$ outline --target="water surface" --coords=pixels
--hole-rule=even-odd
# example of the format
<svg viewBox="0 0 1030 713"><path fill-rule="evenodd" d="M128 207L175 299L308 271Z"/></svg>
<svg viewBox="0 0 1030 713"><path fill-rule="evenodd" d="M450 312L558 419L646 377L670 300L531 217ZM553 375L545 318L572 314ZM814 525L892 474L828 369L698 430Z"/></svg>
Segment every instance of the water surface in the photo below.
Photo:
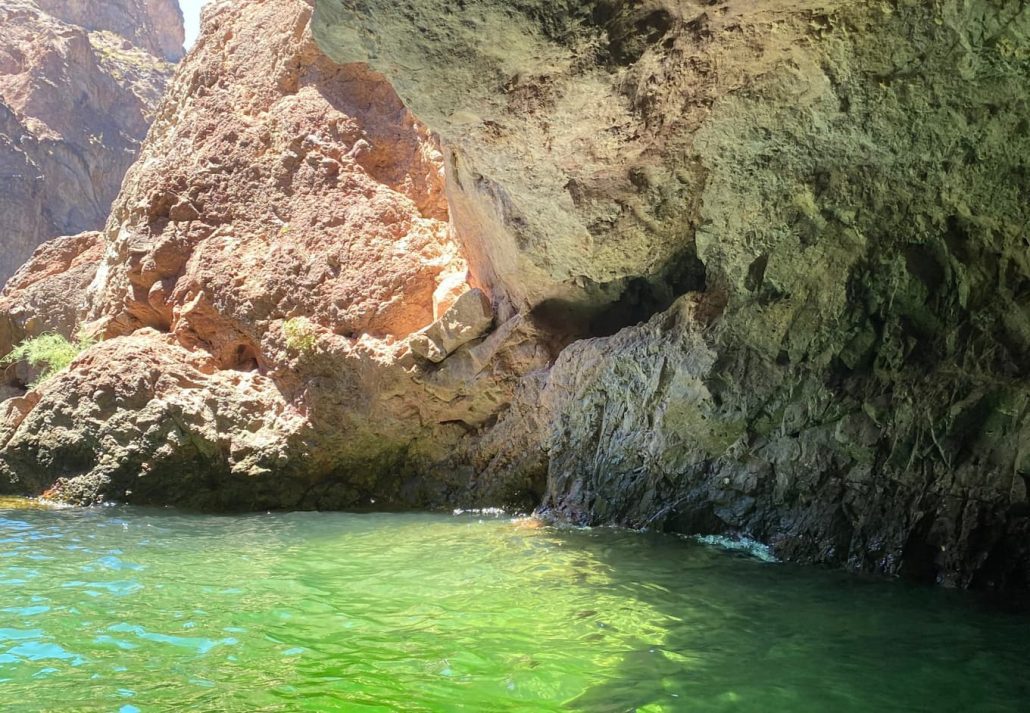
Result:
<svg viewBox="0 0 1030 713"><path fill-rule="evenodd" d="M648 711L794 713L913 711L1030 711L1030 620L1026 615L992 611L973 596L778 565L677 538L606 530L556 530L502 516L293 514L215 517L122 507L52 511L0 501L0 689L3 711L208 711L218 713L264 711Z"/></svg>

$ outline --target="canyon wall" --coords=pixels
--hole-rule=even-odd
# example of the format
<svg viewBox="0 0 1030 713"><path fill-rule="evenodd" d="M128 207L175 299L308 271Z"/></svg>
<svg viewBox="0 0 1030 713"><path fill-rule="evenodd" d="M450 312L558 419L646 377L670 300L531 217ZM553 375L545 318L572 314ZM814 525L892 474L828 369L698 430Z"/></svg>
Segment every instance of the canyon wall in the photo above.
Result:
<svg viewBox="0 0 1030 713"><path fill-rule="evenodd" d="M128 167L135 160L165 86L182 51L183 21L176 0L1 0L0 5L0 245L0 286L47 239L102 227Z"/></svg>
<svg viewBox="0 0 1030 713"><path fill-rule="evenodd" d="M546 512L582 524L614 523L695 533L744 533L770 543L785 557L964 585L1026 585L1030 548L1030 371L1030 197L1028 101L1030 13L1025 2L695 2L465 3L459 11L442 2L379 3L323 0L314 26L321 45L340 62L367 62L390 77L409 106L440 134L448 151L449 199L474 274L511 308L533 314L565 341L591 335L564 350L550 370L527 379L515 404L471 452L481 472L547 471Z"/></svg>
<svg viewBox="0 0 1030 713"><path fill-rule="evenodd" d="M216 1L100 237L86 235L41 251L0 300L0 354L49 323L69 334L81 327L98 339L65 371L33 389L25 364L6 373L14 397L0 403L0 488L89 502L107 498L221 508L530 505L559 520L756 537L787 558L963 586L1030 585L1030 240L1029 9L1020 0L862 3L839 0L620 1L264 0L245 4Z"/></svg>
<svg viewBox="0 0 1030 713"><path fill-rule="evenodd" d="M129 172L103 237L107 252L90 266L88 239L39 252L0 301L0 354L38 323L70 335L80 327L102 342L90 348L65 372L7 403L1 468L15 488L39 493L64 475L57 492L66 499L87 503L104 497L212 508L389 507L518 501L531 508L543 489L506 478L479 484L452 457L458 444L510 401L519 375L549 362L526 321L514 315L484 340L495 319L489 298L469 280L467 263L450 226L439 143L405 107L384 77L362 65L334 63L318 49L308 29L313 5L303 0L270 0L248 3L215 2L206 12L202 38L178 71L139 160ZM79 307L73 324L56 325L38 309L38 295L69 279L55 257L68 254L93 276L85 290L61 289ZM23 365L7 371L9 384L23 388L34 375Z"/></svg>

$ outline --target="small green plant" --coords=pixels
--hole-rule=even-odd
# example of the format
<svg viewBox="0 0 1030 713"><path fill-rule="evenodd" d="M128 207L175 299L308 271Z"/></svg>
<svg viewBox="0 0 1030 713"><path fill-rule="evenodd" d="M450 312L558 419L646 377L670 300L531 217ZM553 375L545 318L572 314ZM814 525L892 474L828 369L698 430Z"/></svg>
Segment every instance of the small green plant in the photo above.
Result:
<svg viewBox="0 0 1030 713"><path fill-rule="evenodd" d="M302 353L307 353L313 350L317 341L316 327L309 319L302 317L288 319L283 326L283 332L286 338L286 344L291 350Z"/></svg>
<svg viewBox="0 0 1030 713"><path fill-rule="evenodd" d="M94 343L81 335L73 342L61 335L52 333L46 333L35 337L27 339L14 348L11 352L0 360L0 365L6 365L24 361L33 368L40 370L40 374L29 388L34 388L55 374L63 370L81 353Z"/></svg>

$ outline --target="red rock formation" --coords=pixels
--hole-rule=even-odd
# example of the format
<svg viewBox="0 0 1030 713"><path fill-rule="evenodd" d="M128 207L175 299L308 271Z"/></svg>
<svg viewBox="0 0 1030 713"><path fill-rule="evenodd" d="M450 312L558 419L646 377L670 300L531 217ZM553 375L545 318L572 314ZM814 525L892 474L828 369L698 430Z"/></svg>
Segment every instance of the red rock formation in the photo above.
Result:
<svg viewBox="0 0 1030 713"><path fill-rule="evenodd" d="M182 53L182 17L174 0L106 0L102 2L79 0L1 0L0 5L0 231L4 248L0 255L0 284L7 280L42 241L57 236L102 227L125 172L134 159L173 67L166 59L176 59Z"/></svg>
<svg viewBox="0 0 1030 713"><path fill-rule="evenodd" d="M65 463L75 478L61 491L87 499L107 496L239 507L343 506L441 503L464 497L518 498L526 483L471 484L467 474L445 465L461 437L491 420L509 399L518 375L547 361L518 317L485 338L493 319L488 297L464 284L467 268L448 221L441 152L434 138L405 107L385 78L361 65L339 65L320 53L308 30L312 4L303 0L216 5L206 13L203 37L180 69L140 159L127 175L106 233L107 251L92 289L88 330L108 338L30 396L0 430L7 472L33 488L49 487L53 472L41 463ZM432 340L431 362L414 355L408 338ZM9 299L30 314L29 296L18 283Z"/></svg>
<svg viewBox="0 0 1030 713"><path fill-rule="evenodd" d="M36 337L46 332L57 333L69 339L74 338L88 310L88 289L94 279L104 252L104 245L101 233L92 232L48 241L36 251L31 259L8 282L0 297L0 354L7 354L13 347L26 339ZM23 364L7 366L1 383L30 383L35 375Z"/></svg>

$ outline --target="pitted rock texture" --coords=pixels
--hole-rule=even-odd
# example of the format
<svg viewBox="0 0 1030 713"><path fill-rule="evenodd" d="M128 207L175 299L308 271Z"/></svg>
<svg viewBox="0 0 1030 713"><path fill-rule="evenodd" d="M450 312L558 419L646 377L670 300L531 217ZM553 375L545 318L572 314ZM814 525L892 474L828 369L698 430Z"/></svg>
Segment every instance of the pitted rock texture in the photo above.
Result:
<svg viewBox="0 0 1030 713"><path fill-rule="evenodd" d="M126 170L133 163L174 66L167 59L178 59L182 50L182 18L175 0L109 0L88 2L77 0L1 0L0 5L0 242L0 286L49 238L102 228Z"/></svg>
<svg viewBox="0 0 1030 713"><path fill-rule="evenodd" d="M338 65L319 51L308 30L312 6L303 0L270 0L248 3L217 2L206 11L202 38L180 69L139 160L128 174L105 235L106 253L96 268L83 328L107 340L85 352L70 368L18 402L0 435L0 464L14 487L40 493L64 477L55 493L82 502L112 497L137 502L172 502L213 508L414 506L516 501L532 504L542 485L507 479L478 484L450 460L457 442L492 419L509 399L520 374L548 363L529 323L515 317L489 334L493 316L487 295L467 283L467 263L450 227L439 145L380 75L361 65ZM434 323L435 312L446 303L441 357L431 362L415 358L407 338Z"/></svg>

